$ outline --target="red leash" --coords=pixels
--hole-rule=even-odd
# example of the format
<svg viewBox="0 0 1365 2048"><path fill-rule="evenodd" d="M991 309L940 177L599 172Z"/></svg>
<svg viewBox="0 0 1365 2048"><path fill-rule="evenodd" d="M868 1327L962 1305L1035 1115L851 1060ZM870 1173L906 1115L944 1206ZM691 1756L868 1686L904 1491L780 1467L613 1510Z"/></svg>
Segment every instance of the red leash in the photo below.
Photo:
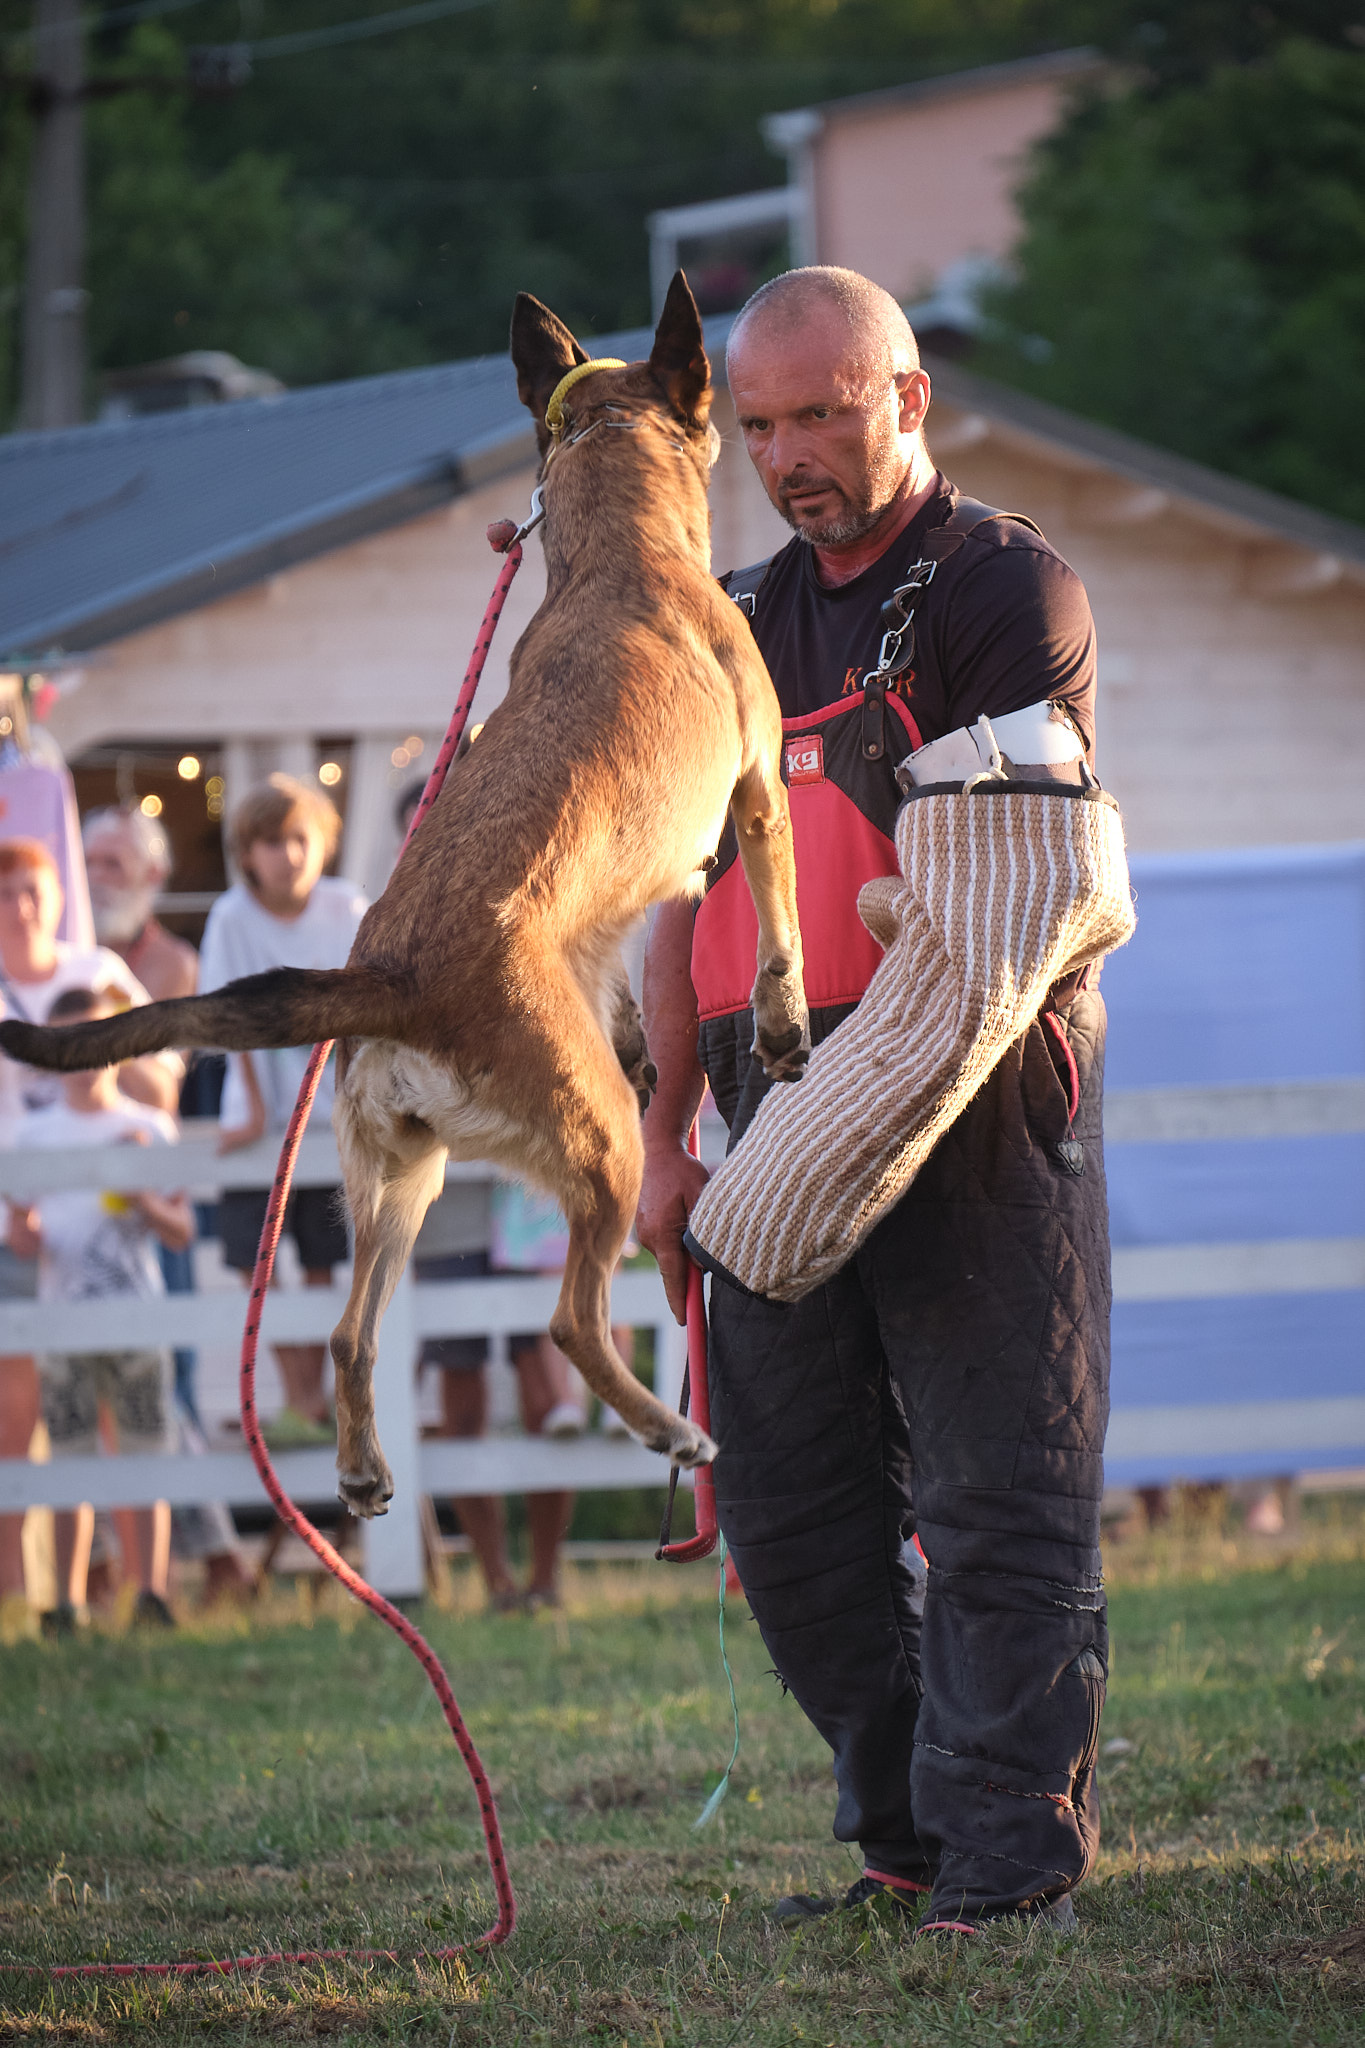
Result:
<svg viewBox="0 0 1365 2048"><path fill-rule="evenodd" d="M256 1405L255 1378L259 1333L297 1156L324 1066L333 1045L330 1041L314 1047L283 1142L254 1269L240 1364L240 1404L243 1429L255 1466L276 1513L348 1591L397 1634L418 1659L435 1692L475 1789L498 1909L494 1925L471 1943L417 1952L419 1961L444 1960L507 1941L515 1926L516 1905L491 1786L442 1664L421 1634L395 1606L369 1586L289 1499L276 1475L260 1429ZM400 850L400 860L439 793L458 748L507 593L522 560L521 540L535 520L514 530L509 521L490 529L490 543L507 555L484 617L447 732ZM0 1962L0 1969L53 1978L94 1977L229 1975L276 1964L306 1964L346 1959L399 1961L393 1951L343 1949L326 1951L274 1952L218 1960L171 1963L95 1963L49 1967Z"/></svg>

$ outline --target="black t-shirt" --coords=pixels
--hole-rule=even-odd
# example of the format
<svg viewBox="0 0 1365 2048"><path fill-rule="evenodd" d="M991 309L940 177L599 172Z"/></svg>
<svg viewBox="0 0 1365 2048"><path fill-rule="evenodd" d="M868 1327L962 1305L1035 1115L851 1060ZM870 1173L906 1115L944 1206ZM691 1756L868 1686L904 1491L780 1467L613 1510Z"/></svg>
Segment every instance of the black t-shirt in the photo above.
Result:
<svg viewBox="0 0 1365 2048"><path fill-rule="evenodd" d="M1050 699L1065 701L1093 753L1096 642L1088 599L1076 573L1040 535L1016 521L1001 517L968 536L919 599L915 614L916 646L912 668L893 686L926 743L985 714L1000 715ZM935 495L875 563L850 583L831 589L818 582L812 548L797 536L774 559L757 598L752 630L774 681L784 717L796 717L822 708L859 688L876 663L884 629L880 608L920 556L922 537L950 517L954 489L939 472Z"/></svg>

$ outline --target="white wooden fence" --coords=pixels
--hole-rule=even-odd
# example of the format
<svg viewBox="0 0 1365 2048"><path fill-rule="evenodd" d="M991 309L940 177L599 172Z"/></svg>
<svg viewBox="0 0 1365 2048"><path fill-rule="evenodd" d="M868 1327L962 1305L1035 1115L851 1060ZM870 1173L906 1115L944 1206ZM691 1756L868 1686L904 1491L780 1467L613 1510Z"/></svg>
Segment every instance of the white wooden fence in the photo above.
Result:
<svg viewBox="0 0 1365 2048"><path fill-rule="evenodd" d="M382 1592L401 1597L420 1591L423 1576L418 1496L542 1489L606 1490L666 1483L668 1461L634 1442L592 1437L564 1443L524 1437L455 1441L421 1441L414 1363L423 1337L509 1333L546 1328L560 1289L555 1278L496 1277L445 1282L401 1282L381 1328L375 1386L378 1428L396 1483L390 1512L365 1526L367 1575ZM157 1501L259 1501L261 1485L246 1449L230 1452L67 1458L46 1464L0 1459L0 1508L142 1505ZM234 1345L240 1341L246 1301L241 1291L169 1295L155 1300L50 1304L26 1301L0 1303L0 1355L129 1347ZM217 1158L216 1127L190 1127L176 1149L127 1145L66 1151L0 1153L0 1194L28 1201L62 1188L188 1189L201 1198L228 1187L258 1187L274 1178L277 1146L263 1144ZM613 1321L655 1331L656 1385L662 1398L676 1405L685 1361L685 1339L669 1313L657 1273L639 1270L619 1273L613 1289ZM263 1342L324 1341L340 1317L344 1288L273 1292L263 1322ZM335 1463L332 1449L280 1453L273 1459L284 1487L300 1503L335 1498ZM341 1177L333 1136L326 1129L306 1135L295 1175L297 1185L328 1185ZM452 1178L487 1179L488 1168L455 1166Z"/></svg>
<svg viewBox="0 0 1365 2048"><path fill-rule="evenodd" d="M665 1459L634 1444L596 1438L564 1443L524 1438L423 1442L418 1427L414 1363L421 1338L545 1328L559 1289L554 1279L493 1278L440 1283L402 1282L383 1324L375 1386L379 1429L396 1482L389 1515L366 1526L366 1570L380 1590L399 1596L419 1591L422 1575L418 1502L420 1493L507 1492L559 1487L586 1490L659 1484L668 1476ZM1365 1080L1150 1089L1107 1097L1107 1135L1119 1144L1295 1137L1365 1131ZM1365 1289L1365 1237L1136 1246L1114 1254L1115 1301L1187 1300ZM1274 1452L1283 1443L1320 1448L1320 1465L1332 1466L1335 1448L1365 1442L1365 1376L1361 1393L1318 1400L1200 1401L1197 1384L1180 1406L1115 1408L1107 1447L1114 1458L1199 1454L1216 1470L1219 1458ZM157 1499L251 1501L261 1496L254 1468L246 1452L62 1460L50 1466L0 1460L0 1507L146 1504ZM0 1354L142 1345L219 1345L239 1339L244 1307L241 1294L213 1293L116 1304L0 1303ZM70 1152L0 1154L0 1194L29 1199L62 1187L214 1189L262 1185L274 1175L274 1147L260 1146L218 1159L211 1131L191 1128L178 1150L126 1146ZM663 1399L676 1402L686 1350L653 1271L620 1274L613 1292L614 1321L656 1331L656 1385ZM340 1289L277 1293L263 1324L265 1340L322 1341L339 1317L345 1296ZM275 1460L283 1485L301 1502L334 1495L333 1453L318 1450L282 1454ZM306 1137L297 1176L300 1185L328 1184L339 1177L330 1131ZM454 1178L487 1178L484 1168L454 1167Z"/></svg>

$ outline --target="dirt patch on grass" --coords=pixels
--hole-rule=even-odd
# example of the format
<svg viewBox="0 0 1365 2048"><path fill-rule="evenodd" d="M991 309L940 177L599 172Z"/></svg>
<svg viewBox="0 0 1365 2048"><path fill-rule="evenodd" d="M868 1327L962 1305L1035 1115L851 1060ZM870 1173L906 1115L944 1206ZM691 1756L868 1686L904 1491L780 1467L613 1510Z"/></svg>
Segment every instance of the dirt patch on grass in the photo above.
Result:
<svg viewBox="0 0 1365 2048"><path fill-rule="evenodd" d="M645 1781L622 1775L605 1775L576 1786L566 1794L563 1804L568 1810L602 1812L617 1810L636 1810L659 1804L673 1794L667 1783L661 1780Z"/></svg>
<svg viewBox="0 0 1365 2048"><path fill-rule="evenodd" d="M1301 1969L1332 1970L1354 1978L1365 1978L1365 1924L1360 1924L1336 1935L1294 1944L1268 1959L1273 1965L1281 1967L1287 1965Z"/></svg>

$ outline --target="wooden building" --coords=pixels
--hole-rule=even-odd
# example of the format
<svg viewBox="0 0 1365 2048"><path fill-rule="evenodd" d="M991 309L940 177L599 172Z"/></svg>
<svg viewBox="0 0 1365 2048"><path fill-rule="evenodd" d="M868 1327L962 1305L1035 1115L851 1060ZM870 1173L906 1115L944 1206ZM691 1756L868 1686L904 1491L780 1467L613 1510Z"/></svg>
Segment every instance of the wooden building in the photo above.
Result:
<svg viewBox="0 0 1365 2048"><path fill-rule="evenodd" d="M0 440L0 668L49 664L56 692L47 717L88 801L157 795L182 860L176 886L205 894L222 885L218 819L237 791L273 766L308 773L331 761L346 815L343 870L371 888L381 884L394 849L392 798L423 770L448 716L497 567L483 535L489 519L524 513L535 478L533 441L506 362L486 360L294 393L273 400ZM944 470L973 495L1030 514L1081 573L1093 599L1101 647L1100 770L1123 804L1136 852L1355 839L1363 834L1359 770L1365 751L1365 532L970 376L956 365L937 364L929 440ZM748 466L722 388L715 414L726 438L712 489L717 567L758 559L788 537ZM484 710L502 694L509 651L542 594L540 551L532 540L489 665ZM647 334L602 338L602 352L641 355ZM711 348L721 371L724 323L711 323Z"/></svg>

